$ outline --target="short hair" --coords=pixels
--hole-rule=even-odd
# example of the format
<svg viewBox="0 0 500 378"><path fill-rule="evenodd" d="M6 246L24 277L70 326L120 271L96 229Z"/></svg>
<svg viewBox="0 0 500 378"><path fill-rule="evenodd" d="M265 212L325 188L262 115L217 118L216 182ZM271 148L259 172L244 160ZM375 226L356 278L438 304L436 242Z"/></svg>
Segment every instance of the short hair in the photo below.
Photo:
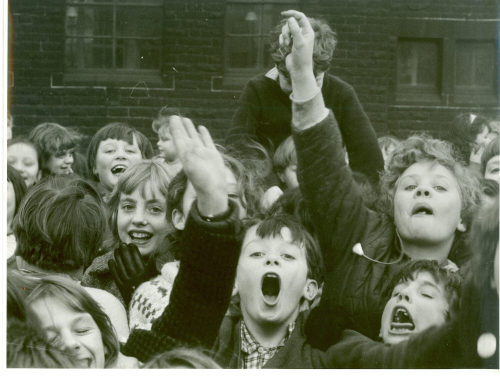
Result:
<svg viewBox="0 0 500 378"><path fill-rule="evenodd" d="M106 352L105 361L105 366L108 367L114 363L117 359L120 347L117 336L110 320L106 313L102 310L100 306L82 286L78 282L66 277L65 276L46 276L41 278L38 284L28 295L25 300L26 310L29 320L34 315L30 307L34 301L45 298L56 298L74 311L82 313L88 313L93 319L101 332L103 344Z"/></svg>
<svg viewBox="0 0 500 378"><path fill-rule="evenodd" d="M7 164L7 180L12 183L13 188L15 196L15 205L14 216L16 215L19 208L21 202L25 195L27 191L26 185L20 173L13 167L9 164Z"/></svg>
<svg viewBox="0 0 500 378"><path fill-rule="evenodd" d="M394 205L393 201L395 188L401 176L409 167L418 162L428 161L437 163L448 169L454 176L458 184L462 205L462 209L461 213L462 219L466 224L470 224L471 218L480 200L480 188L479 183L472 173L456 160L453 151L452 145L448 142L441 140L435 139L423 134L411 136L399 144L393 152L386 169L381 176L381 181L382 207L392 219L394 212Z"/></svg>
<svg viewBox="0 0 500 378"><path fill-rule="evenodd" d="M463 280L462 276L457 272L454 272L439 265L438 261L430 260L414 260L403 264L390 280L389 285L385 294L386 300L390 298L392 292L398 284L416 280L417 273L424 272L428 272L434 279L438 283L443 284L445 291L445 296L449 305L448 318L453 317L459 311L460 295Z"/></svg>
<svg viewBox="0 0 500 378"><path fill-rule="evenodd" d="M485 127L489 129L489 120L483 116L470 113L462 113L455 118L452 124L450 135L450 140L453 144L460 160L468 166L473 145L477 136Z"/></svg>
<svg viewBox="0 0 500 378"><path fill-rule="evenodd" d="M170 224L173 224L172 213L175 208L182 213L182 201L188 185L188 179L186 173L181 169L174 177L169 184L167 194L167 219Z"/></svg>
<svg viewBox="0 0 500 378"><path fill-rule="evenodd" d="M57 348L51 344L30 324L24 321L14 318L7 321L7 343L6 348L7 356L6 360L8 368L77 368L78 365L74 356Z"/></svg>
<svg viewBox="0 0 500 378"><path fill-rule="evenodd" d="M489 160L494 157L500 155L500 136L497 136L486 146L482 154L481 159L481 173L484 178L484 176L486 171L486 167Z"/></svg>
<svg viewBox="0 0 500 378"><path fill-rule="evenodd" d="M324 263L318 242L297 219L290 215L283 213L273 215L260 218L256 217L244 221L246 231L257 224L256 233L260 238L276 237L281 235L282 228L286 227L290 229L292 238L292 244L300 246L304 248L306 252L306 257L308 272L308 277L317 281L320 286L324 279Z"/></svg>
<svg viewBox="0 0 500 378"><path fill-rule="evenodd" d="M175 115L180 116L181 116L179 109L174 107L170 107L167 105L160 109L160 110L157 117L153 120L152 124L152 128L154 132L158 134L163 127L167 127L168 129L170 122L170 118Z"/></svg>
<svg viewBox="0 0 500 378"><path fill-rule="evenodd" d="M113 122L99 129L97 132L92 138L89 144L87 152L87 163L89 176L96 181L99 181L97 176L94 174L94 170L97 153L100 143L108 139L113 139L122 140L130 144L133 144L134 136L137 142L137 145L141 153L143 159L151 159L153 156L153 148L151 143L145 135L125 123L119 122Z"/></svg>
<svg viewBox="0 0 500 378"><path fill-rule="evenodd" d="M276 172L282 172L289 166L293 164L297 164L297 156L293 138L289 136L279 145L274 154L273 159L273 167Z"/></svg>
<svg viewBox="0 0 500 378"><path fill-rule="evenodd" d="M315 39L313 53L313 62L315 75L316 74L327 71L331 63L337 42L337 38L336 34L325 21L309 17L308 19L315 34ZM288 21L284 18L280 23L273 28L270 33L270 49L271 57L279 71L286 74L287 72L285 59L289 52L280 45L279 40L283 25Z"/></svg>
<svg viewBox="0 0 500 378"><path fill-rule="evenodd" d="M214 360L201 350L197 348L178 347L157 355L142 366L142 368L157 369L181 368L200 369L219 369L221 368Z"/></svg>
<svg viewBox="0 0 500 378"><path fill-rule="evenodd" d="M169 213L167 200L169 193L169 175L163 163L153 160L142 160L131 165L120 177L117 184L112 193L108 202L108 206L110 211L109 225L115 239L119 240L116 222L120 199L122 193L129 195L139 188L142 197L146 197L145 192L147 183L151 183L150 190L156 189L164 196L167 206L167 219L169 219L168 213Z"/></svg>
<svg viewBox="0 0 500 378"><path fill-rule="evenodd" d="M93 186L81 178L72 176L48 176L30 190L23 200L13 225L13 231L17 240L16 254L32 265L57 272L70 272L76 269L90 265L102 242L103 234L106 230L106 220L105 209L101 198Z"/></svg>
<svg viewBox="0 0 500 378"><path fill-rule="evenodd" d="M41 169L44 174L49 174L48 169L46 165L50 157L60 152L71 149L76 147L77 137L64 127L56 123L45 122L38 125L29 133L28 139L33 142L37 149L41 162Z"/></svg>

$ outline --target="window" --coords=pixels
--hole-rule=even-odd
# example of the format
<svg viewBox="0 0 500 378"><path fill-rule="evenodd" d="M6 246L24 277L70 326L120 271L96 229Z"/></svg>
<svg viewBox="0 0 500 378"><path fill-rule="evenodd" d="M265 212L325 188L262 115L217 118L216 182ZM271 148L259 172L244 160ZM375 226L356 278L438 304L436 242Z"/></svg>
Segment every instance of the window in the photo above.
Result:
<svg viewBox="0 0 500 378"><path fill-rule="evenodd" d="M268 35L270 31L281 19L281 11L289 9L297 9L297 1L289 0L260 1L254 0L240 1L239 0L226 1L225 28L224 59L225 66L224 85L240 85L244 83L252 76L271 68L273 64L268 51L269 45Z"/></svg>
<svg viewBox="0 0 500 378"><path fill-rule="evenodd" d="M409 98L412 97L418 98L424 95L433 100L439 100L440 86L440 63L441 47L439 41L433 40L423 40L401 39L398 44L397 65L397 81L399 91L407 93Z"/></svg>
<svg viewBox="0 0 500 378"><path fill-rule="evenodd" d="M496 23L487 21L415 20L405 20L400 27L397 45L396 86L396 103L410 103L433 104L442 106L461 105L492 105L497 103L497 75L498 63L497 46L495 41L496 33Z"/></svg>
<svg viewBox="0 0 500 378"><path fill-rule="evenodd" d="M161 60L162 10L162 0L66 0L65 34L65 80L76 80L80 79L101 80L131 80L130 75L135 73L142 78L152 75L159 77Z"/></svg>

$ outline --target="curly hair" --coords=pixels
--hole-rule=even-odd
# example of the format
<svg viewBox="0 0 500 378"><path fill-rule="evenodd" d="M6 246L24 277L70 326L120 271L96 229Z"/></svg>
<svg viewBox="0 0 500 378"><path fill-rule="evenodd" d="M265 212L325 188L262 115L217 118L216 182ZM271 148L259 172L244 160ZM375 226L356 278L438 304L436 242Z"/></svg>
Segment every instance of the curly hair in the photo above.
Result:
<svg viewBox="0 0 500 378"><path fill-rule="evenodd" d="M461 216L465 224L470 224L471 218L480 200L480 186L478 181L474 175L455 159L452 145L448 142L436 139L424 134L420 134L411 136L399 144L394 151L388 163L387 169L381 175L381 179L380 183L382 196L379 205L381 210L385 211L392 219L394 210L394 198L395 188L400 177L409 167L416 163L424 161L432 161L445 167L453 174L458 183L462 206Z"/></svg>
<svg viewBox="0 0 500 378"><path fill-rule="evenodd" d="M326 72L330 66L337 43L337 38L336 34L325 21L308 17L309 21L315 33L315 40L313 54L314 71L316 75L322 72ZM278 70L286 75L287 72L285 59L289 52L282 47L279 42L279 37L281 33L283 25L288 21L284 18L280 23L273 28L270 33L270 46L269 50L272 58Z"/></svg>

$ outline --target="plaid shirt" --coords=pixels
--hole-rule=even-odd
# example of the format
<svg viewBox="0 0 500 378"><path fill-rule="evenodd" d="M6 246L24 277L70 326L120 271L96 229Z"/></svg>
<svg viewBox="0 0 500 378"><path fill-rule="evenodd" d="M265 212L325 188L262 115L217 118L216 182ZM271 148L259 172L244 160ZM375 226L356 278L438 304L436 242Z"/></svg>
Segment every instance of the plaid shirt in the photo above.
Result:
<svg viewBox="0 0 500 378"><path fill-rule="evenodd" d="M241 321L240 332L242 358L242 368L247 369L261 369L284 345L293 331L295 325L295 321L289 324L287 332L285 336L277 346L271 347L264 347L259 344L250 333L245 325L244 321Z"/></svg>

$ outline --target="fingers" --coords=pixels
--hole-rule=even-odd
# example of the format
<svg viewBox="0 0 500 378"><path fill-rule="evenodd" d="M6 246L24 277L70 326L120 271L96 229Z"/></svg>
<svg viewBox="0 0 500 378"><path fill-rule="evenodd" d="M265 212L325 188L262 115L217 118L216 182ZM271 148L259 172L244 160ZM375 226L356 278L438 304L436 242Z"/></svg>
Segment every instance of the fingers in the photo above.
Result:
<svg viewBox="0 0 500 378"><path fill-rule="evenodd" d="M294 10L282 11L281 15L288 18L288 23L292 35L300 34L300 30L302 29L302 32L307 33L312 32L312 28L309 21L308 17L304 13Z"/></svg>
<svg viewBox="0 0 500 378"><path fill-rule="evenodd" d="M198 128L201 140L206 147L212 149L216 149L216 147L207 128L204 126L200 125Z"/></svg>
<svg viewBox="0 0 500 378"><path fill-rule="evenodd" d="M121 279L121 275L118 273L117 268L115 261L116 260L109 260L108 262L108 266L111 273L115 282L119 288L120 287L123 286L123 280Z"/></svg>

